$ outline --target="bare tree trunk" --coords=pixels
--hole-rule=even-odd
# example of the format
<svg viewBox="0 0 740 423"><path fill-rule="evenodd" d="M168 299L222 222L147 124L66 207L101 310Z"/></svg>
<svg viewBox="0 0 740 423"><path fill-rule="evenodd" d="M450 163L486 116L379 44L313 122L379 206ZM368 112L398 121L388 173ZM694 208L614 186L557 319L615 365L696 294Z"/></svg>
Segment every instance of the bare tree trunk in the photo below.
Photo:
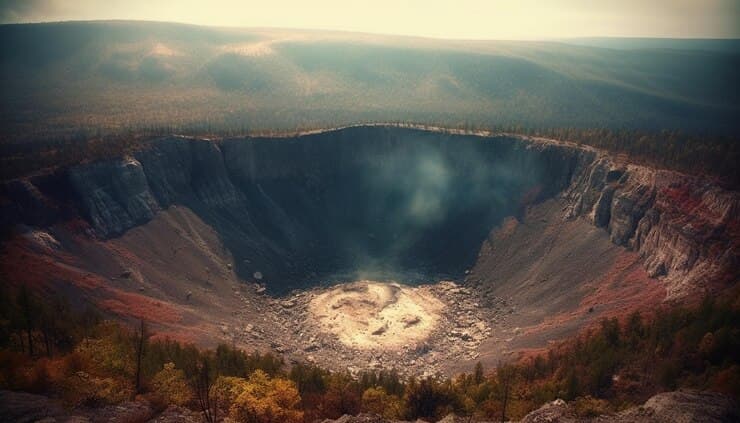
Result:
<svg viewBox="0 0 740 423"><path fill-rule="evenodd" d="M33 329L34 323L33 319L32 300L27 288L24 284L21 288L19 295L18 302L21 308L25 325L25 328L28 340L28 347L29 355L33 356L34 352L33 347Z"/></svg>
<svg viewBox="0 0 740 423"><path fill-rule="evenodd" d="M42 333L46 351L47 356L50 357L52 356L51 345L50 339L48 331L48 328L44 327L42 330Z"/></svg>
<svg viewBox="0 0 740 423"><path fill-rule="evenodd" d="M144 351L145 339L145 324L142 318L140 321L140 328L138 332L137 346L136 353L136 362L135 385L135 394L139 394L141 390L141 371L142 359Z"/></svg>
<svg viewBox="0 0 740 423"><path fill-rule="evenodd" d="M501 384L502 394L502 407L501 422L506 422L506 412L509 400L512 380L513 375L511 374L511 370L503 367L499 364L498 372L499 383Z"/></svg>
<svg viewBox="0 0 740 423"><path fill-rule="evenodd" d="M218 418L218 399L217 395L213 390L213 383L215 378L212 377L207 359L203 359L198 365L198 373L196 376L194 386L197 400L203 415L204 420L208 423L216 423Z"/></svg>
<svg viewBox="0 0 740 423"><path fill-rule="evenodd" d="M33 346L32 332L30 328L27 328L27 333L29 352L29 356L33 356L34 355Z"/></svg>
<svg viewBox="0 0 740 423"><path fill-rule="evenodd" d="M502 408L501 422L505 422L506 420L506 411L508 400L508 386L507 384L504 388L504 392Z"/></svg>

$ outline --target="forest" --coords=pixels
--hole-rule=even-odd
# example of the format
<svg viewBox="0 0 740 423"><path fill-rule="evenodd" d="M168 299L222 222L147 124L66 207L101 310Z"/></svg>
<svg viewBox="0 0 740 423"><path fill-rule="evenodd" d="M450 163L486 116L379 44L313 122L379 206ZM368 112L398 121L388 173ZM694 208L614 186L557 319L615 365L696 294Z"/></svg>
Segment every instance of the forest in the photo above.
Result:
<svg viewBox="0 0 740 423"><path fill-rule="evenodd" d="M405 122L450 128L483 129L545 136L587 144L661 167L716 177L737 188L739 100L736 72L740 59L738 44L732 40L632 39L549 41L464 41L317 31L222 28L158 22L104 21L0 25L0 111L0 171L2 179L20 176L42 168L115 155L140 140L174 133L196 136L244 136L269 133L287 133L365 123Z"/></svg>
<svg viewBox="0 0 740 423"><path fill-rule="evenodd" d="M605 150L616 155L622 155L632 162L711 178L730 190L740 188L740 141L736 137L706 134L699 134L675 130L650 131L633 129L530 127L515 125L479 125L468 122L462 122L446 128L473 131L485 131L495 134L510 134L542 137L581 144ZM186 134L190 136L215 138L251 136L283 136L317 129L309 127L300 127L291 132L271 131L250 131L246 128L229 128L213 127L206 124L183 127L175 126L150 127L109 133L98 131L94 133L82 130L70 136L54 136L46 139L9 143L0 143L0 181L25 176L43 169L71 166L84 162L120 157L159 138L175 134ZM409 125L423 127L440 127L433 122L422 124L398 121L388 123L392 125Z"/></svg>
<svg viewBox="0 0 740 423"><path fill-rule="evenodd" d="M485 369L479 362L472 371L449 378L430 377L403 379L392 369L355 375L329 371L308 363L285 363L281 357L268 353L250 352L224 343L211 350L151 336L146 322L115 323L106 319L91 306L74 308L62 296L39 297L24 287L12 289L5 283L0 300L0 389L33 392L57 398L70 407L95 407L129 400L146 401L160 412L169 406L185 407L201 414L206 422L215 422L226 416L240 422L300 422L366 412L392 418L437 420L451 413L485 419L516 419L558 397L570 402L580 416L595 416L640 404L656 393L685 387L722 392L740 400L740 340L738 291L720 300L709 298L692 307L663 305L648 317L635 312L623 320L609 319L543 352L525 354L516 361Z"/></svg>

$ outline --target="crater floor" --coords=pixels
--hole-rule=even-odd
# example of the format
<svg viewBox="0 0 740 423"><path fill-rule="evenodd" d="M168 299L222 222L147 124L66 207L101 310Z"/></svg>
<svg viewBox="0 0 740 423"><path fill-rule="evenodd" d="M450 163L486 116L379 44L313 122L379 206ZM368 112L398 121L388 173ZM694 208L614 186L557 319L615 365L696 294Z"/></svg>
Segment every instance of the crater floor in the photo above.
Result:
<svg viewBox="0 0 740 423"><path fill-rule="evenodd" d="M445 306L443 302L436 298L428 287L411 287L393 283L385 283L370 281L360 281L353 283L337 286L313 298L309 304L309 311L314 319L318 321L324 331L336 335L344 345L363 349L397 349L405 345L425 340L436 327Z"/></svg>
<svg viewBox="0 0 740 423"><path fill-rule="evenodd" d="M270 347L293 361L310 361L327 368L354 373L364 370L395 369L402 375L446 374L451 364L462 359L473 360L479 356L478 346L491 335L489 322L493 323L502 318L501 307L481 307L475 294L472 290L449 281L411 287L391 281L383 282L362 280L326 287L299 291L281 299L268 297L262 313L262 320L248 323L237 340L247 344L256 340L269 339Z"/></svg>

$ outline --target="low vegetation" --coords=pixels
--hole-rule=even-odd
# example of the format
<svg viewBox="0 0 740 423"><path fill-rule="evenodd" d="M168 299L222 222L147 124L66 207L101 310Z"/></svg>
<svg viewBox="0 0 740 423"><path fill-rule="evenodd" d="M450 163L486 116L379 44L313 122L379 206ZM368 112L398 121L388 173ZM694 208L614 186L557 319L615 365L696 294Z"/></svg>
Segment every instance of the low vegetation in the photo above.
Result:
<svg viewBox="0 0 740 423"><path fill-rule="evenodd" d="M330 372L310 364L286 365L280 357L271 354L249 353L224 344L210 351L172 341L151 339L143 321L134 328L101 319L94 311L76 311L61 299L42 301L24 288L3 292L0 307L0 388L33 392L59 398L71 406L98 406L133 399L146 400L161 411L170 404L189 408L201 413L205 421L215 422L226 416L240 422L299 422L363 412L375 413L390 418L437 420L450 412L489 419L515 419L558 397L572 402L578 413L585 416L614 411L642 402L657 392L686 387L719 391L740 399L740 359L736 353L740 347L738 294L721 301L708 299L696 307L665 307L648 319L636 313L623 320L603 320L600 326L541 354L522 359L518 363L504 364L489 372L478 363L473 372L450 379L427 377L402 381L393 370L355 374Z"/></svg>

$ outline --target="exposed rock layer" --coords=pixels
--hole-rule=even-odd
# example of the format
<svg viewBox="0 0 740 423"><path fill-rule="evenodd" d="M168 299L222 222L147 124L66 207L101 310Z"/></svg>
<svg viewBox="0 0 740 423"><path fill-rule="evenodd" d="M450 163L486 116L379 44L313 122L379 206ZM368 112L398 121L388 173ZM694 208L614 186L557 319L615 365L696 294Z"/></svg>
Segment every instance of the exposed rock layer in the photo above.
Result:
<svg viewBox="0 0 740 423"><path fill-rule="evenodd" d="M234 257L237 273L245 280L264 273L268 287L280 291L336 276L361 271L387 275L402 270L404 281L457 278L474 263L478 248L490 229L507 216L519 216L527 205L560 195L567 201L569 218L581 217L608 231L612 242L640 253L651 276L666 278L669 297L681 297L692 291L734 282L737 277L740 197L701 178L623 163L601 152L568 144L522 137L465 135L394 127L358 127L288 138L254 138L213 141L173 137L159 140L130 157L59 170L53 173L3 184L2 223L5 228L18 222L40 227L81 214L99 238L115 237L149 220L161 210L175 204L184 204L217 230Z"/></svg>
<svg viewBox="0 0 740 423"><path fill-rule="evenodd" d="M644 260L645 265L651 277L665 277L668 298L682 297L697 289L703 290L736 282L738 275L738 246L740 242L740 194L722 189L709 181L673 172L617 162L611 157L602 155L575 176L570 186L563 194L570 204L568 215L572 217L582 216L608 231L612 242L638 252Z"/></svg>

